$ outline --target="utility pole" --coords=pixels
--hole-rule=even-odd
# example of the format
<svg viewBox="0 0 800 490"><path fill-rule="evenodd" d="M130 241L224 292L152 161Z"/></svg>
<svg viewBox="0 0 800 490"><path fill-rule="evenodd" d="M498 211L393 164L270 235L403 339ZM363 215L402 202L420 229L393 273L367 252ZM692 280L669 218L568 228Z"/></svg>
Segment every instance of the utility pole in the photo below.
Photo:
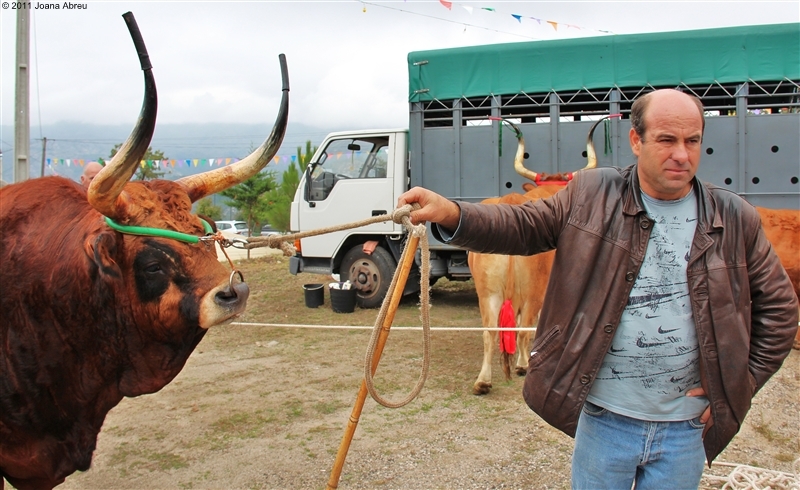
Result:
<svg viewBox="0 0 800 490"><path fill-rule="evenodd" d="M44 176L45 166L47 138L43 136L42 149L41 170L41 175L39 176L43 177Z"/></svg>
<svg viewBox="0 0 800 490"><path fill-rule="evenodd" d="M14 182L21 182L29 178L30 130L29 123L29 39L30 11L26 9L17 9L16 69L15 116L15 129Z"/></svg>

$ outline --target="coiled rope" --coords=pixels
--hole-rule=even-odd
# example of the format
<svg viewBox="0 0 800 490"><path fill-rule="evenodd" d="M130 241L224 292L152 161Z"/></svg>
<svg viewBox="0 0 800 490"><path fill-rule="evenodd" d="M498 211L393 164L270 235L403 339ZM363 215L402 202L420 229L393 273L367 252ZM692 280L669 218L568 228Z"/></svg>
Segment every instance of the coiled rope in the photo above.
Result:
<svg viewBox="0 0 800 490"><path fill-rule="evenodd" d="M735 468L726 476L720 476L704 474L702 478L713 484L722 484L721 490L765 490L769 489L780 490L800 490L800 479L798 475L800 468L800 458L793 462L794 474L761 468L747 465L721 462L714 462L711 466L725 466Z"/></svg>
<svg viewBox="0 0 800 490"><path fill-rule="evenodd" d="M297 250L289 243L298 239L356 228L390 220L406 227L410 237L419 237L421 253L420 278L420 306L423 337L423 360L420 376L415 386L407 397L397 402L387 400L380 396L375 389L372 371L372 361L383 324L389 310L392 294L386 294L375 321L365 357L364 378L368 392L376 402L388 408L399 408L411 402L421 391L427 378L430 362L430 285L429 280L430 256L426 225L413 225L410 220L410 211L419 205L406 205L396 209L392 213L372 217L359 221L292 234L248 238L243 248L248 249L267 247L281 249L285 256L293 256ZM407 240L396 270L389 287L389 292L395 291L398 286L399 269L409 254L414 254L417 250L411 250L408 245L411 240Z"/></svg>

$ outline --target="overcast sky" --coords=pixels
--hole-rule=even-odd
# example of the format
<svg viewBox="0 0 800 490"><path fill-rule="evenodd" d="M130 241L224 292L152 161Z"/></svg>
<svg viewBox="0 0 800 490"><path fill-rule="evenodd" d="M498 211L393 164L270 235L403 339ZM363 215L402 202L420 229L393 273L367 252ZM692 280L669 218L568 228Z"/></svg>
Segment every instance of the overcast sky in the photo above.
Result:
<svg viewBox="0 0 800 490"><path fill-rule="evenodd" d="M290 121L316 126L349 129L407 126L407 53L411 51L494 43L604 35L681 30L800 21L800 7L797 1L642 2L616 2L597 1L563 2L453 1L450 10L437 0L376 2L370 1L142 2L76 0L87 9L59 10L33 10L30 39L30 118L33 135L37 125L68 121L104 124L133 124L141 107L143 79L129 34L121 15L133 11L152 59L159 98L158 123L217 122L271 123L275 116L280 95L279 52L287 55L291 88ZM14 125L16 12L2 3L0 61L2 100L0 106L2 125ZM13 134L4 134L4 145L13 143Z"/></svg>

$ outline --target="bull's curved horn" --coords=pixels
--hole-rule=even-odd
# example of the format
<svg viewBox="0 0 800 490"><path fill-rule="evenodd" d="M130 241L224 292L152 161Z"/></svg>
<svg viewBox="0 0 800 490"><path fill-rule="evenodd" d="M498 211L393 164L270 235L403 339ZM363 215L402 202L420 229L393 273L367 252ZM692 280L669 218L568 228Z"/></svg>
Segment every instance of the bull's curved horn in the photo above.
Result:
<svg viewBox="0 0 800 490"><path fill-rule="evenodd" d="M132 13L128 12L123 15L132 38L139 57L141 68L144 72L145 88L143 104L136 125L128 138L111 160L92 181L87 193L88 202L102 214L113 219L123 221L127 213L128 202L122 194L123 188L133 175L149 145L154 131L157 109L157 93L150 60L142 37Z"/></svg>
<svg viewBox="0 0 800 490"><path fill-rule="evenodd" d="M596 128L601 122L607 119L617 117L621 117L621 114L610 114L612 115L605 116L597 120L591 127L587 137L586 149L587 155L587 165L583 168L585 169L597 168L597 158L596 153L593 142L593 135Z"/></svg>
<svg viewBox="0 0 800 490"><path fill-rule="evenodd" d="M502 125L503 122L508 125L513 129L518 140L518 146L514 161L514 168L517 173L523 177L535 182L538 175L537 173L524 167L523 162L525 151L525 145L524 138L521 131L517 125L507 119L491 117L492 120L500 120Z"/></svg>
<svg viewBox="0 0 800 490"><path fill-rule="evenodd" d="M245 181L265 167L278 151L285 133L288 119L289 91L288 73L284 54L279 55L283 86L280 109L271 133L262 145L251 154L233 165L224 167L211 171L181 178L177 181L185 187L192 203L204 197L221 191Z"/></svg>

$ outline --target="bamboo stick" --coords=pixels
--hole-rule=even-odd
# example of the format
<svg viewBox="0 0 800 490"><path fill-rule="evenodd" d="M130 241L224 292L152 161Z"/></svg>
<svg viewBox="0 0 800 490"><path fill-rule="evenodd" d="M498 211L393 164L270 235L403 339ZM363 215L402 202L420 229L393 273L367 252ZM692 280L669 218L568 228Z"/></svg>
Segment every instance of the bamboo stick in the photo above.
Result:
<svg viewBox="0 0 800 490"><path fill-rule="evenodd" d="M372 359L371 370L373 375L376 371L386 342L412 266L416 249L420 238L412 235L408 242L406 251L403 256L403 261L400 265L396 284L391 297L387 313L385 317ZM366 381L362 379L355 403L348 421L339 449L337 453L327 486L327 490L333 490L337 489L344 463L365 402L368 391Z"/></svg>

